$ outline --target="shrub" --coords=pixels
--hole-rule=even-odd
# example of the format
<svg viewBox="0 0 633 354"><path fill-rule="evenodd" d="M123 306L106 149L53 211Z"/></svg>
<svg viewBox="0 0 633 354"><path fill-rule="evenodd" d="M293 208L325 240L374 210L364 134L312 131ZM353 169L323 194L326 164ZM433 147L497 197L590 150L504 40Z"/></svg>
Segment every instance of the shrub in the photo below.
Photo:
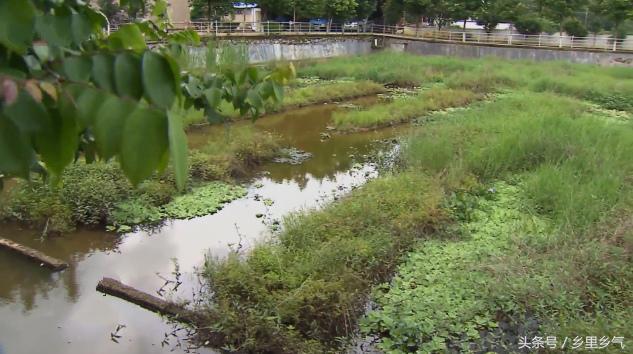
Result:
<svg viewBox="0 0 633 354"><path fill-rule="evenodd" d="M515 27L519 33L529 35L535 35L540 34L543 30L544 25L540 18L536 16L532 15L526 15L524 16L520 16L514 23Z"/></svg>
<svg viewBox="0 0 633 354"><path fill-rule="evenodd" d="M132 188L118 166L113 163L94 162L90 164L76 163L69 166L65 171L62 177L60 196L60 200L72 210L73 220L77 223L85 225L96 225L105 223L108 216L117 203L127 198L130 194Z"/></svg>
<svg viewBox="0 0 633 354"><path fill-rule="evenodd" d="M569 18L564 21L562 25L563 30L570 36L579 37L585 37L588 35L588 31L584 25L581 21L575 18Z"/></svg>
<svg viewBox="0 0 633 354"><path fill-rule="evenodd" d="M5 220L15 220L19 222L30 224L39 227L47 227L47 231L53 233L61 233L73 231L75 227L72 215L72 210L60 200L58 190L52 188L47 184L40 180L34 180L30 182L19 181L3 199L0 205L0 219Z"/></svg>

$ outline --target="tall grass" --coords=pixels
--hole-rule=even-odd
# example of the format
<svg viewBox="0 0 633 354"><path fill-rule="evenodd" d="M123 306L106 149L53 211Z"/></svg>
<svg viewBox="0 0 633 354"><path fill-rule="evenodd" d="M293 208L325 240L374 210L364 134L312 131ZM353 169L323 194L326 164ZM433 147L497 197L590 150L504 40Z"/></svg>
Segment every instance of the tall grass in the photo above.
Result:
<svg viewBox="0 0 633 354"><path fill-rule="evenodd" d="M385 92L384 86L371 81L363 80L359 81L338 82L326 83L322 83L315 85L293 89L290 89L283 99L281 108L285 109L293 107L299 107L313 104L350 99Z"/></svg>
<svg viewBox="0 0 633 354"><path fill-rule="evenodd" d="M482 98L484 96L467 90L439 88L432 88L415 96L403 98L397 98L392 102L380 105L373 106L365 110L353 111L335 112L333 118L334 124L336 128L342 131L373 129L389 125L401 123L410 120L414 118L421 117L431 112L453 107L460 107Z"/></svg>
<svg viewBox="0 0 633 354"><path fill-rule="evenodd" d="M203 180L221 180L245 175L253 167L261 163L272 159L277 153L280 146L278 137L270 133L256 130L252 125L244 124L235 124L212 130L209 134L207 143L202 147L191 152L190 157L190 174L192 178Z"/></svg>
<svg viewBox="0 0 633 354"><path fill-rule="evenodd" d="M614 124L587 113L583 102L549 94L517 93L468 111L458 112L443 120L429 124L409 141L406 156L410 169L439 176L449 190L469 189L473 178L485 184L500 179L510 181L520 187L525 203L521 210L543 220L548 226L540 231L524 226L513 231L508 250L489 258L491 250L479 249L479 262L494 280L472 284L493 312L496 305L517 321L529 314L538 318L543 332L549 331L561 335L571 335L575 332L591 333L605 330L630 335L631 330L627 323L633 320L633 313L622 310L633 303L633 272L630 265L633 260L633 239L631 213L633 202L633 125Z"/></svg>
<svg viewBox="0 0 633 354"><path fill-rule="evenodd" d="M322 211L293 215L286 220L285 227L277 242L257 245L245 259L235 256L223 261L208 260L205 275L213 291L211 310L220 321L213 326L220 330L229 346L238 351L286 353L323 353L336 346L336 338L353 333L355 320L364 310L366 295L371 285L385 280L403 251L409 248L414 240L432 231L444 218L440 208L441 190L434 180L421 175L402 174L371 182L353 195Z"/></svg>
<svg viewBox="0 0 633 354"><path fill-rule="evenodd" d="M335 59L324 62L318 62L299 68L299 74L303 76L313 76L330 79L348 77L360 80L370 80L381 83L405 86L418 86L436 82L446 82L451 88L461 88L474 90L509 87L532 90L539 92L553 92L595 102L611 109L633 111L633 68L609 68L592 65L584 65L553 61L540 62L504 60L495 58L469 59L432 56L419 56L403 53L381 52L367 56Z"/></svg>

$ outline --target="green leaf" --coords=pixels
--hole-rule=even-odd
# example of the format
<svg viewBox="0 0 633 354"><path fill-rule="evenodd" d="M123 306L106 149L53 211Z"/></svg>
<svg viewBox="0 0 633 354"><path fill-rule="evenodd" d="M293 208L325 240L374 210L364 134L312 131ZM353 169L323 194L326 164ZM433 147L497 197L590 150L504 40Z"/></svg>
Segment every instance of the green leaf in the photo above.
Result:
<svg viewBox="0 0 633 354"><path fill-rule="evenodd" d="M18 1L4 0L0 2L0 43L10 49L16 51L21 54L25 52L33 38L34 27L35 9L30 1Z"/></svg>
<svg viewBox="0 0 633 354"><path fill-rule="evenodd" d="M75 115L69 114L69 110L53 109L50 113L52 123L49 129L40 131L35 137L35 141L37 149L43 161L47 167L54 175L59 176L67 165L73 161L79 142L78 126ZM62 96L60 100L68 100L67 96Z"/></svg>
<svg viewBox="0 0 633 354"><path fill-rule="evenodd" d="M108 91L113 92L115 91L114 74L114 57L108 54L103 53L93 56L92 75L93 80L97 86Z"/></svg>
<svg viewBox="0 0 633 354"><path fill-rule="evenodd" d="M66 75L71 81L80 82L88 82L90 78L92 70L92 62L91 58L87 57L79 56L72 56L64 59L63 64L63 68Z"/></svg>
<svg viewBox="0 0 633 354"><path fill-rule="evenodd" d="M160 111L143 107L137 107L127 119L124 126L120 155L119 156L122 168L126 175L134 185L151 176L153 172L160 164L162 158L169 146L167 132L168 128L167 119L164 113Z"/></svg>
<svg viewBox="0 0 633 354"><path fill-rule="evenodd" d="M195 31L190 29L186 29L181 31L170 33L167 38L168 43L173 44L184 44L189 45L196 46L200 45L201 41L199 34Z"/></svg>
<svg viewBox="0 0 633 354"><path fill-rule="evenodd" d="M222 90L221 90L217 88L213 87L204 91L204 94L207 100L208 106L215 108L217 108L219 105L221 101L222 97Z"/></svg>
<svg viewBox="0 0 633 354"><path fill-rule="evenodd" d="M142 84L141 63L140 59L134 54L125 52L118 55L115 60L114 69L115 85L117 94L124 97L129 97L134 99L138 99L142 96L143 92Z"/></svg>
<svg viewBox="0 0 633 354"><path fill-rule="evenodd" d="M91 126L100 107L105 102L106 94L96 89L82 85L71 85L69 91L75 100L76 108L76 114L81 129Z"/></svg>
<svg viewBox="0 0 633 354"><path fill-rule="evenodd" d="M41 15L36 18L36 28L39 36L49 44L62 47L69 47L72 42L71 18L70 14L62 13L54 15L50 14Z"/></svg>
<svg viewBox="0 0 633 354"><path fill-rule="evenodd" d="M274 82L272 82L272 86L275 100L279 102L283 100L283 86Z"/></svg>
<svg viewBox="0 0 633 354"><path fill-rule="evenodd" d="M150 102L164 109L169 109L172 105L177 95L178 86L175 77L177 73L174 73L170 64L163 56L155 52L147 51L143 56L142 70L143 82L143 88L146 96Z"/></svg>
<svg viewBox="0 0 633 354"><path fill-rule="evenodd" d="M28 178L29 172L29 167L33 156L33 152L26 139L20 132L12 120L0 114L0 174L19 176L23 178Z"/></svg>
<svg viewBox="0 0 633 354"><path fill-rule="evenodd" d="M16 101L12 104L4 107L4 114L11 119L17 128L24 133L31 134L50 127L51 122L49 114L43 105L35 100L28 92L21 90L18 94Z"/></svg>
<svg viewBox="0 0 633 354"><path fill-rule="evenodd" d="M105 101L96 114L93 131L100 156L107 160L119 153L125 121L136 107L135 103L131 101L122 99L111 94Z"/></svg>
<svg viewBox="0 0 633 354"><path fill-rule="evenodd" d="M264 107L264 102L257 90L250 90L248 93L248 99L251 104L257 111L261 111Z"/></svg>
<svg viewBox="0 0 633 354"><path fill-rule="evenodd" d="M109 36L110 46L112 49L119 50L121 49L132 50L140 53L146 49L146 43L142 33L139 27L135 24L126 24L121 26L118 30Z"/></svg>
<svg viewBox="0 0 633 354"><path fill-rule="evenodd" d="M183 128L182 117L173 111L167 113L168 117L169 133L168 131L169 141L169 146L172 163L174 170L176 184L179 190L183 190L185 186L188 174L188 155L187 138Z"/></svg>
<svg viewBox="0 0 633 354"><path fill-rule="evenodd" d="M158 17L166 13L168 4L165 0L155 0L154 6L150 14L154 17Z"/></svg>
<svg viewBox="0 0 633 354"><path fill-rule="evenodd" d="M83 13L73 13L71 22L72 36L75 44L79 45L90 38L90 37L94 32L94 26L91 20L87 14Z"/></svg>

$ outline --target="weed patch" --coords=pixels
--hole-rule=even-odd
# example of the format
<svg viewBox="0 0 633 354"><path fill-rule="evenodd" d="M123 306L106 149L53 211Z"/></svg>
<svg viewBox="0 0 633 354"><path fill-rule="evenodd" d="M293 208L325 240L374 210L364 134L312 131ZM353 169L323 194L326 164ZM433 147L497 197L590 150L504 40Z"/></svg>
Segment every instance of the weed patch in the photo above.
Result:
<svg viewBox="0 0 633 354"><path fill-rule="evenodd" d="M219 315L220 321L214 327L226 336L227 346L234 349L255 352L306 352L320 353L337 345L335 338L350 334L355 328L355 320L362 313L367 292L372 285L385 280L396 264L400 255L417 239L426 235L445 219L440 206L442 191L434 180L421 175L403 174L371 182L356 193L321 211L290 216L286 221L284 230L277 241L256 246L246 258L232 256L225 260L207 260L205 276L214 292L209 297L210 310Z"/></svg>

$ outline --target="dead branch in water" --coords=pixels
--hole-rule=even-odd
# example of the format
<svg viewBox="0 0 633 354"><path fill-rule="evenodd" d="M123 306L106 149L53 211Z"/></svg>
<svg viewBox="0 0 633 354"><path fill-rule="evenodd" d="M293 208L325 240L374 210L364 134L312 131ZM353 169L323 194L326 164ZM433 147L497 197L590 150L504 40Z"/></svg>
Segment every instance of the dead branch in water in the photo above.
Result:
<svg viewBox="0 0 633 354"><path fill-rule="evenodd" d="M4 238L0 238L0 246L20 254L28 258L40 263L41 266L45 266L52 269L56 271L62 270L68 267L68 264L62 261L52 257L46 255L41 252L31 248L25 246Z"/></svg>
<svg viewBox="0 0 633 354"><path fill-rule="evenodd" d="M168 317L173 320L191 325L200 329L207 327L212 320L208 314L199 313L188 309L181 305L157 297L124 284L117 280L110 278L103 278L98 284L96 290L105 294L111 295L135 304L143 308ZM201 334L205 342L211 345L219 346L222 345L222 335L215 333L205 333Z"/></svg>

